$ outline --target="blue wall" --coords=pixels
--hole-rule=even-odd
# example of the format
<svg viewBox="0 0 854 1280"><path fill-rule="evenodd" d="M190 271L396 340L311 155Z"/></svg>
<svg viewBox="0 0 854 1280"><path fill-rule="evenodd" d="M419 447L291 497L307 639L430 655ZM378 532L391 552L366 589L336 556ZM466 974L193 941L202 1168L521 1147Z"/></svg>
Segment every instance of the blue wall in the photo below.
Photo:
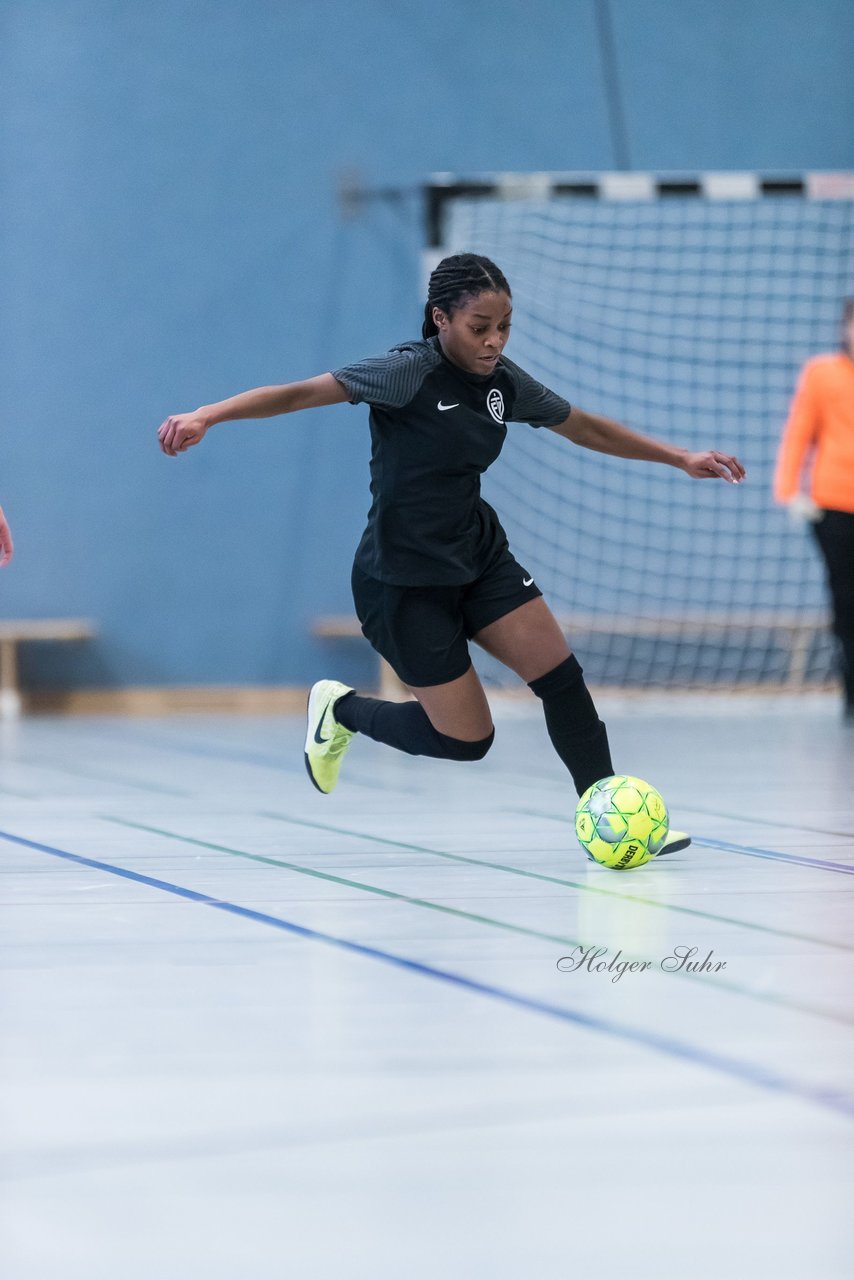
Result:
<svg viewBox="0 0 854 1280"><path fill-rule="evenodd" d="M421 220L415 187L431 172L613 168L593 0L382 2L163 0L6 0L2 14L0 78L9 145L0 226L3 244L1 497L16 533L17 559L0 577L0 617L70 613L94 617L102 637L87 653L44 652L27 660L34 684L308 683L329 663L307 629L316 613L349 611L349 565L368 505L366 411L344 406L285 419L220 426L197 451L170 461L156 450L155 430L164 416L251 386L309 376L418 332ZM611 0L632 167L657 170L853 168L854 5L839 0ZM356 169L369 184L412 186L413 195L348 223L337 216L335 176ZM352 680L373 668L355 648L335 669Z"/></svg>

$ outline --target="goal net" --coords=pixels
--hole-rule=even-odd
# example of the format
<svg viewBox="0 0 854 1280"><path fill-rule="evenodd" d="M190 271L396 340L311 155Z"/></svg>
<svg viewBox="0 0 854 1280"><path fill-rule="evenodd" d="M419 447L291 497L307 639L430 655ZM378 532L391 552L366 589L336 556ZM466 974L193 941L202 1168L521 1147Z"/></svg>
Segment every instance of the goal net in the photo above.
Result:
<svg viewBox="0 0 854 1280"><path fill-rule="evenodd" d="M484 479L484 495L498 510L516 553L562 621L591 682L617 686L814 686L830 678L834 666L822 566L808 529L773 503L771 485L777 447L800 366L811 355L838 345L842 296L854 293L854 182L844 174L764 183L745 174L668 184L640 174L593 179L541 175L533 179L445 180L427 189L432 233L427 266L448 252L475 251L495 259L513 288L514 313L510 357L572 403L696 451L713 447L738 455L749 472L744 485L692 480L670 467L620 460L577 448L552 433L511 424L503 454ZM476 659L489 682L514 682L499 664Z"/></svg>

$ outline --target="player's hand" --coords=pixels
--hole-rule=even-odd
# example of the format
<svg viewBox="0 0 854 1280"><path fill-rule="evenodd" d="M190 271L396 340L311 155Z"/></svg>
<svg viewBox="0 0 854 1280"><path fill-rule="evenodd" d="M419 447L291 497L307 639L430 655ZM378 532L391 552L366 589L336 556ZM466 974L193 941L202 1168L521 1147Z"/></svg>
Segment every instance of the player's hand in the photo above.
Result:
<svg viewBox="0 0 854 1280"><path fill-rule="evenodd" d="M6 565L11 561L13 554L13 543L11 533L1 507L0 509L0 566Z"/></svg>
<svg viewBox="0 0 854 1280"><path fill-rule="evenodd" d="M704 452L687 454L682 465L687 474L695 478L721 478L730 483L739 483L746 477L746 471L737 458L714 450Z"/></svg>
<svg viewBox="0 0 854 1280"><path fill-rule="evenodd" d="M176 456L202 441L209 425L205 415L195 412L172 415L165 420L157 431L161 450L169 456Z"/></svg>

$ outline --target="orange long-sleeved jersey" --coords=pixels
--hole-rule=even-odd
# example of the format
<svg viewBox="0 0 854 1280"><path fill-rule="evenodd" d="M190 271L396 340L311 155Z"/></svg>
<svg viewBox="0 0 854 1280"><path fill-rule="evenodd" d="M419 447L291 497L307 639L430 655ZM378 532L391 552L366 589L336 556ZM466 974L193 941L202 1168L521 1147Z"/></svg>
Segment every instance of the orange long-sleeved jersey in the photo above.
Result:
<svg viewBox="0 0 854 1280"><path fill-rule="evenodd" d="M854 360L844 353L817 356L806 363L802 371L781 441L774 481L774 495L778 502L787 502L799 492L805 461L814 449L814 458L810 493L815 503L822 508L854 513Z"/></svg>

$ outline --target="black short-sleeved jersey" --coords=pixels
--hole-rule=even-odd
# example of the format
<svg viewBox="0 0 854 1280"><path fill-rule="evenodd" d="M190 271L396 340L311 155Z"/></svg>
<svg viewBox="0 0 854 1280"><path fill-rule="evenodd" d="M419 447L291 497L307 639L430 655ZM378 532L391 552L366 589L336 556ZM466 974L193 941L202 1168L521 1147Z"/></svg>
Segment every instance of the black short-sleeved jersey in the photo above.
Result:
<svg viewBox="0 0 854 1280"><path fill-rule="evenodd" d="M465 372L444 357L437 337L397 345L387 353L332 372L345 389L351 402L370 404L372 502L366 528L356 553L356 564L367 575L393 585L458 585L475 580L506 537L494 511L480 496L480 476L499 455L506 435L505 421L523 421L534 427L559 425L570 414L570 405L502 355L494 371L486 376Z"/></svg>

